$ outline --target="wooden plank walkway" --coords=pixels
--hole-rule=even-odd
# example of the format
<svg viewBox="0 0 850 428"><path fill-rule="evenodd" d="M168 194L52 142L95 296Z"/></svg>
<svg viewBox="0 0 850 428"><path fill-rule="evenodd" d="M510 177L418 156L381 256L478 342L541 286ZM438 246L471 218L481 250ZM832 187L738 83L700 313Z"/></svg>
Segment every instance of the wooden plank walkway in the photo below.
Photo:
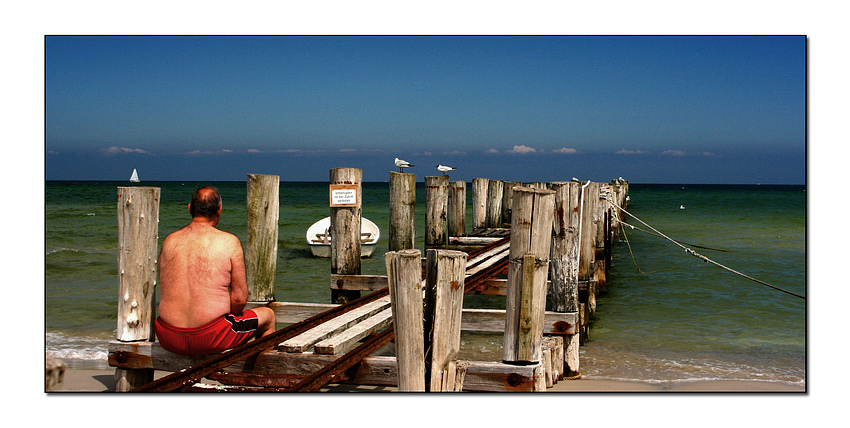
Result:
<svg viewBox="0 0 850 428"><path fill-rule="evenodd" d="M390 301L388 296L333 319L279 345L276 349L282 352L302 353L311 351L319 354L340 355L353 348L357 342L375 332L388 326L392 320L392 313L389 309ZM488 238L479 242L490 246L467 260L465 281L476 278L482 283L492 275L486 269L507 262L511 243L506 240L500 244L501 238ZM388 283L386 276L374 275L331 275L331 289L374 291L387 287ZM504 284L496 283L492 285L498 289L504 289ZM487 274L488 278L477 278Z"/></svg>

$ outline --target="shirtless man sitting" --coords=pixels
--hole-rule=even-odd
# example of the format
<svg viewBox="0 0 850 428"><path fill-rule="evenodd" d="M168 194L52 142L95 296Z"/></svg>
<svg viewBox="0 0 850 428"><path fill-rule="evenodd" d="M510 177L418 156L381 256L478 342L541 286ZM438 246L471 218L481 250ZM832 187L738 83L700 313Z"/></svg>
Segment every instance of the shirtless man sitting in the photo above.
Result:
<svg viewBox="0 0 850 428"><path fill-rule="evenodd" d="M216 229L221 213L221 197L214 187L201 187L194 194L188 208L192 218L191 223L165 238L158 261L161 291L159 315L155 321L156 336L164 349L182 355L205 355L215 353L244 344L252 337L267 336L275 331L275 316L272 309L263 306L244 311L248 295L242 245L235 235Z"/></svg>

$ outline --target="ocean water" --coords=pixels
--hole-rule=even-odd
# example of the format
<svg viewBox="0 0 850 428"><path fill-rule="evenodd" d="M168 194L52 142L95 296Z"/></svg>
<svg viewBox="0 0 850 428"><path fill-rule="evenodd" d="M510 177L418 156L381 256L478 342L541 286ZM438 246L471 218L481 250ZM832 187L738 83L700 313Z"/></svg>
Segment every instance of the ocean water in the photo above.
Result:
<svg viewBox="0 0 850 428"><path fill-rule="evenodd" d="M580 349L581 371L584 378L635 380L664 383L704 380L754 380L806 386L807 300L768 287L698 259L666 239L654 235L642 222L627 216L625 231L614 245L607 293L599 296L588 342ZM799 295L806 296L806 187L802 186L655 185L631 184L629 213L676 241L707 248L693 248L700 254L751 277ZM106 343L115 337L117 304L117 187L130 185L125 182L48 182L45 187L45 354L61 358L72 368L108 368ZM330 303L330 260L312 258L303 234L313 222L329 214L327 183L283 182L280 186L280 226L275 296L278 301ZM159 239L189 222L187 207L192 191L202 185L217 185L223 197L223 214L219 227L246 241L246 182L146 182L141 185L161 187ZM363 214L387 233L389 225L388 183L364 183ZM502 335L463 333L461 357L487 361L500 361ZM372 258L363 259L362 274L385 274L383 255L388 249L385 235ZM424 249L424 186L418 182L416 212L417 248ZM503 298L488 296L465 296L465 307L504 308ZM471 222L471 206L468 202L467 229Z"/></svg>

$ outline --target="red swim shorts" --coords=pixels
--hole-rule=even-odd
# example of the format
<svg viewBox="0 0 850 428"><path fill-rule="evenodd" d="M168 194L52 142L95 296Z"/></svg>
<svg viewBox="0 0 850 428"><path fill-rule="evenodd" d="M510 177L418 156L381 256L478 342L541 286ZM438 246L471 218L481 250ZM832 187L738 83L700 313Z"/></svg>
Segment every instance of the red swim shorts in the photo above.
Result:
<svg viewBox="0 0 850 428"><path fill-rule="evenodd" d="M246 343L254 334L258 327L258 318L255 312L251 310L244 310L240 315L227 314L205 325L194 328L183 328L170 325L158 317L155 321L155 328L156 336L163 348L171 352L182 355L206 355L220 352Z"/></svg>

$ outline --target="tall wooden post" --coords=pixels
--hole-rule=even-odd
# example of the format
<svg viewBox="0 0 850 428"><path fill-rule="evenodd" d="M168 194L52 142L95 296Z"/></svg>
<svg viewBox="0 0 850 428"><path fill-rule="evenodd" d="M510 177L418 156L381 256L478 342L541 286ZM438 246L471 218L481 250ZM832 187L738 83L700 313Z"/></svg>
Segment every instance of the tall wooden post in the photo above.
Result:
<svg viewBox="0 0 850 428"><path fill-rule="evenodd" d="M625 180L620 180L621 185L622 189L622 202L620 205L622 208L627 210L629 205L629 182ZM620 213L623 219L624 214Z"/></svg>
<svg viewBox="0 0 850 428"><path fill-rule="evenodd" d="M331 205L330 209L331 229L331 274L346 275L361 275L361 227L362 205L362 170L354 168L337 168L330 170L330 189ZM345 290L331 289L332 302L342 304L360 297L360 290Z"/></svg>
<svg viewBox="0 0 850 428"><path fill-rule="evenodd" d="M589 199L584 203L589 203L590 207L590 228L589 232L590 262L590 276L589 281L587 307L589 311L589 319L592 319L596 310L596 297L598 292L597 275L599 263L597 260L597 241L598 231L600 227L601 216L599 210L599 197L600 183L594 182L587 187Z"/></svg>
<svg viewBox="0 0 850 428"><path fill-rule="evenodd" d="M155 317L155 291L157 272L157 248L160 195L160 188L150 187L119 187L117 203L118 237L118 278L119 292L117 322L117 340L127 342L153 340L153 321ZM118 368L115 372L116 391L128 391L153 380L153 369L127 370Z"/></svg>
<svg viewBox="0 0 850 428"><path fill-rule="evenodd" d="M278 243L279 217L279 175L267 175L247 174L247 245L245 255L247 283L249 292L248 300L252 302L268 302L274 300Z"/></svg>
<svg viewBox="0 0 850 428"><path fill-rule="evenodd" d="M462 305L467 255L463 252L433 249L427 250L426 265L426 281L421 280L421 254L419 250L412 249L386 253L385 258L395 333L396 356L398 368L398 385L400 391L461 391L467 365L457 361L460 341Z"/></svg>
<svg viewBox="0 0 850 428"><path fill-rule="evenodd" d="M431 248L441 248L448 244L447 219L448 181L449 177L445 176L432 176L430 177L425 177L426 197L426 207L425 220L426 226L425 245L426 249Z"/></svg>
<svg viewBox="0 0 850 428"><path fill-rule="evenodd" d="M464 236L466 232L466 225L465 221L466 211L466 181L454 181L449 184L448 212L447 223L447 232L449 237L455 237Z"/></svg>
<svg viewBox="0 0 850 428"><path fill-rule="evenodd" d="M503 224L510 224L512 219L511 215L512 211L513 195L513 188L518 186L522 186L520 182L505 182L504 186L502 202L502 220L501 220Z"/></svg>
<svg viewBox="0 0 850 428"><path fill-rule="evenodd" d="M555 193L555 216L553 224L553 239L550 260L550 286L547 296L547 310L558 312L579 312L578 285L579 255L578 243L579 239L579 217L580 183L574 182L551 182L551 188ZM579 356L580 334L564 335L565 359L565 368L564 375L568 377L575 377L579 375Z"/></svg>
<svg viewBox="0 0 850 428"><path fill-rule="evenodd" d="M592 278L593 273L592 268L594 225L593 216L595 204L597 183L588 182L582 186L580 200L579 260L579 270L578 274L579 286L579 301L580 305L579 320L582 342L586 339L589 325L591 311L590 306L591 295L593 291Z"/></svg>
<svg viewBox="0 0 850 428"><path fill-rule="evenodd" d="M389 251L397 251L414 248L415 230L415 203L416 199L415 174L390 171L390 204Z"/></svg>
<svg viewBox="0 0 850 428"><path fill-rule="evenodd" d="M428 391L461 391L465 369L459 366L457 360L460 344L462 307L467 254L459 251L441 250L427 250L426 255L426 280L424 313L425 317L424 327L426 348L425 363L426 368L425 375Z"/></svg>
<svg viewBox="0 0 850 428"><path fill-rule="evenodd" d="M596 225L595 229L594 248L594 273L596 286L594 290L596 294L604 293L607 289L607 280L606 276L607 270L607 248L606 250L607 235L609 228L608 215L609 213L608 204L604 197L606 190L604 184L599 183L597 189L596 207L594 216Z"/></svg>
<svg viewBox="0 0 850 428"><path fill-rule="evenodd" d="M487 202L489 179L483 178L475 178L472 180L473 200L472 214L473 218L472 224L473 230L486 228Z"/></svg>
<svg viewBox="0 0 850 428"><path fill-rule="evenodd" d="M512 221L511 226L508 281L506 296L506 319L502 360L508 363L533 363L541 361L541 349L543 324L554 212L555 191L515 187L514 192Z"/></svg>
<svg viewBox="0 0 850 428"><path fill-rule="evenodd" d="M425 358L423 312L423 293L421 275L421 252L415 248L385 253L385 261L391 302L397 364L398 370L398 387L400 391L426 391L425 372Z"/></svg>
<svg viewBox="0 0 850 428"><path fill-rule="evenodd" d="M620 213L618 208L612 206L611 235L612 240L620 238L620 227L619 225ZM622 200L621 196L622 188L620 180L615 179L611 181L610 185L611 189L611 199L616 205L622 207Z"/></svg>
<svg viewBox="0 0 850 428"><path fill-rule="evenodd" d="M498 180L489 180L488 191L486 214L486 228L499 228L503 227L502 222L502 202L504 185L504 181Z"/></svg>

